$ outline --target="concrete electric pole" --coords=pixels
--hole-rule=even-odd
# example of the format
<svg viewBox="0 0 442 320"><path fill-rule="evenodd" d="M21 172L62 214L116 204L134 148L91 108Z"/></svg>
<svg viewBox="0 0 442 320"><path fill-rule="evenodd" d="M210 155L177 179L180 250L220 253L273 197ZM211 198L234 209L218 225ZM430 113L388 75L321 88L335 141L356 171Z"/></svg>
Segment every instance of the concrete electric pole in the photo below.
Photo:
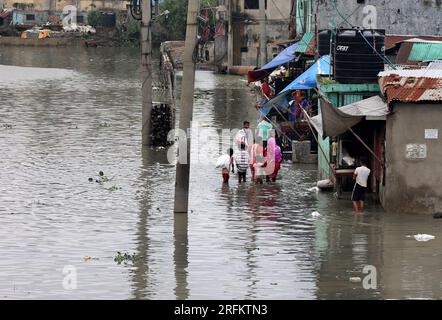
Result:
<svg viewBox="0 0 442 320"><path fill-rule="evenodd" d="M141 35L141 47L142 53L141 57L142 73L142 142L143 146L151 146L150 131L151 123L152 101L152 55L151 32L151 0L142 0L142 12Z"/></svg>
<svg viewBox="0 0 442 320"><path fill-rule="evenodd" d="M185 149L180 148L178 153L186 152L186 156L187 162L183 164L179 162L177 163L176 172L175 194L174 213L188 213L189 185L190 163L191 139L190 133L193 110L193 106L195 79L195 62L193 58L193 54L197 44L197 38L198 26L197 19L199 11L200 0L189 0L188 5L187 24L183 62L182 94L181 99L179 129L187 133L186 137L187 141L185 145ZM180 140L179 147L184 145Z"/></svg>
<svg viewBox="0 0 442 320"><path fill-rule="evenodd" d="M260 34L261 32L260 39L260 57L261 67L265 65L267 62L267 43L266 22L266 14L265 1L267 0L259 0L260 20Z"/></svg>

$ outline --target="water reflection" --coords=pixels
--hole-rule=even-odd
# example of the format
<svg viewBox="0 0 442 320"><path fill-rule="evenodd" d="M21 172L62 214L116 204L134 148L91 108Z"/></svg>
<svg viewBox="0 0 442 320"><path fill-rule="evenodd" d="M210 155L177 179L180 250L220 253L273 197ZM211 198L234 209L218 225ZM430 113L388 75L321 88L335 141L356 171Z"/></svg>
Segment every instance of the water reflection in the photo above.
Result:
<svg viewBox="0 0 442 320"><path fill-rule="evenodd" d="M192 155L189 215L173 216L173 203L175 167L167 162L167 150L140 149L140 104L139 51L120 49L92 50L60 48L2 48L0 64L63 69L63 78L58 78L51 69L41 69L46 79L27 82L11 73L6 77L1 75L0 162L0 253L5 259L0 260L0 298L119 299L316 299L441 298L441 221L431 217L384 213L377 205L369 204L364 215L354 215L351 202L336 200L332 193L315 193L307 190L315 184L317 176L316 166L282 165L279 181L256 186L249 182L239 185L234 175L228 185L222 184L220 171L214 167L220 140L208 138L200 155L192 144ZM194 120L207 129L210 138L223 129L239 128L245 119L256 125L256 111L253 107L254 98L242 80L237 77L197 72ZM348 281L352 277L365 277L362 271L365 265L374 265L377 271L378 289L364 290L361 283ZM74 264L78 272L78 289L70 291L62 288L63 267ZM140 257L134 264L117 265L113 259L117 251L135 253ZM89 183L88 178L95 175L101 169L113 180L105 184ZM436 238L428 242L418 242L411 236L418 233L433 234ZM312 217L313 210L321 213L319 218ZM85 255L95 258L84 261Z"/></svg>
<svg viewBox="0 0 442 320"><path fill-rule="evenodd" d="M189 292L187 280L188 256L188 214L174 214L174 254L175 276L176 285L174 291L176 298L180 300L186 300L189 296Z"/></svg>

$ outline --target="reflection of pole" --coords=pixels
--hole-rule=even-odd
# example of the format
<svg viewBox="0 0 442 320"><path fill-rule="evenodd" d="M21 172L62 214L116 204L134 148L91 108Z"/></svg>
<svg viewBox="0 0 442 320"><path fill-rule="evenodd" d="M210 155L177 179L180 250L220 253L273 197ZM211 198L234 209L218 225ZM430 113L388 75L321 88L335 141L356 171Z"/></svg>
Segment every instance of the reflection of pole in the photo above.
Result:
<svg viewBox="0 0 442 320"><path fill-rule="evenodd" d="M142 71L142 145L147 146L151 145L150 133L151 127L150 120L151 122L152 102L152 64L151 60L152 56L150 23L151 23L151 0L142 1L142 12L141 35L141 47L142 53L141 57Z"/></svg>
<svg viewBox="0 0 442 320"><path fill-rule="evenodd" d="M259 0L260 20L260 57L261 67L265 65L267 62L267 43L266 22L266 15L265 0Z"/></svg>
<svg viewBox="0 0 442 320"><path fill-rule="evenodd" d="M193 107L195 72L195 62L193 59L193 53L197 44L197 30L198 32L197 18L200 2L200 0L189 0L188 5L187 25L183 63L182 95L181 99L179 129L187 133L187 137L186 150L179 149L179 153L186 152L187 163L183 163L177 162L176 175L174 213L188 213L188 207L189 185L190 163L190 156L191 144L190 129L193 111Z"/></svg>
<svg viewBox="0 0 442 320"><path fill-rule="evenodd" d="M227 53L228 57L228 61L227 72L230 73L230 71L233 65L233 21L232 16L233 12L232 7L232 0L229 0L228 3L228 41L227 48L228 52Z"/></svg>
<svg viewBox="0 0 442 320"><path fill-rule="evenodd" d="M176 280L175 295L176 299L181 300L185 300L188 298L189 292L187 280L188 256L188 215L176 214L174 218L174 248L175 282Z"/></svg>

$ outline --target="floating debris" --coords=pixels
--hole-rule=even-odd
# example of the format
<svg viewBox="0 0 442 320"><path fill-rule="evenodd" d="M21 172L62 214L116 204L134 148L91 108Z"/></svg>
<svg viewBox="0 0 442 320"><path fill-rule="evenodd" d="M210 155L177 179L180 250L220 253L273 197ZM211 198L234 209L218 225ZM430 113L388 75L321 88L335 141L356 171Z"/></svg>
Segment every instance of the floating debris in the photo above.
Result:
<svg viewBox="0 0 442 320"><path fill-rule="evenodd" d="M416 234L418 235L414 235L414 237L417 241L421 241L425 242L430 240L435 239L435 236L426 234Z"/></svg>
<svg viewBox="0 0 442 320"><path fill-rule="evenodd" d="M322 215L318 212L316 211L312 213L311 216L314 217L319 217Z"/></svg>
<svg viewBox="0 0 442 320"><path fill-rule="evenodd" d="M361 278L359 277L350 277L349 280L351 282L358 283L356 282L361 282Z"/></svg>
<svg viewBox="0 0 442 320"><path fill-rule="evenodd" d="M134 263L139 257L135 254L135 253L131 255L127 253L122 254L121 252L117 252L117 254L114 258L114 261L118 263L119 265L123 263L125 265L126 265L130 262Z"/></svg>
<svg viewBox="0 0 442 320"><path fill-rule="evenodd" d="M106 122L102 122L104 123L100 123L98 127L100 128L104 128L111 127L111 125Z"/></svg>
<svg viewBox="0 0 442 320"><path fill-rule="evenodd" d="M113 191L121 190L123 188L119 187L118 187L114 185L115 186L109 187L111 188L107 188L105 189L112 192Z"/></svg>

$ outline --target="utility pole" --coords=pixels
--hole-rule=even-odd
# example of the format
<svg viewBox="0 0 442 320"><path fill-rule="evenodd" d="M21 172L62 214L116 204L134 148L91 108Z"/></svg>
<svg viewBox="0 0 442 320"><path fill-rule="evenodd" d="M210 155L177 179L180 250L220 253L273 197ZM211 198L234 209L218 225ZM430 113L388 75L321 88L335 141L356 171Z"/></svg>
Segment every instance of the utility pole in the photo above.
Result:
<svg viewBox="0 0 442 320"><path fill-rule="evenodd" d="M176 169L175 198L174 209L175 213L188 213L189 184L190 164L191 136L191 125L193 110L193 106L195 79L195 62L193 59L193 53L197 44L197 37L198 27L197 18L200 4L200 0L189 0L188 5L187 24L185 46L183 60L183 69L182 92L180 111L179 129L187 133L186 136L187 141L185 150L179 149L179 153L186 152L187 163L183 164L178 162ZM180 140L179 146L184 146Z"/></svg>
<svg viewBox="0 0 442 320"><path fill-rule="evenodd" d="M142 53L141 57L142 71L142 142L143 146L150 146L151 144L150 134L151 126L152 98L152 61L151 26L151 0L144 0L142 3L142 12L141 35L141 47Z"/></svg>
<svg viewBox="0 0 442 320"><path fill-rule="evenodd" d="M259 0L260 20L260 55L261 67L265 65L267 62L267 43L266 22L266 15L265 0Z"/></svg>
<svg viewBox="0 0 442 320"><path fill-rule="evenodd" d="M228 0L228 37L227 52L228 60L227 73L230 73L230 71L233 65L233 21L232 16L233 12L232 5L233 0Z"/></svg>

